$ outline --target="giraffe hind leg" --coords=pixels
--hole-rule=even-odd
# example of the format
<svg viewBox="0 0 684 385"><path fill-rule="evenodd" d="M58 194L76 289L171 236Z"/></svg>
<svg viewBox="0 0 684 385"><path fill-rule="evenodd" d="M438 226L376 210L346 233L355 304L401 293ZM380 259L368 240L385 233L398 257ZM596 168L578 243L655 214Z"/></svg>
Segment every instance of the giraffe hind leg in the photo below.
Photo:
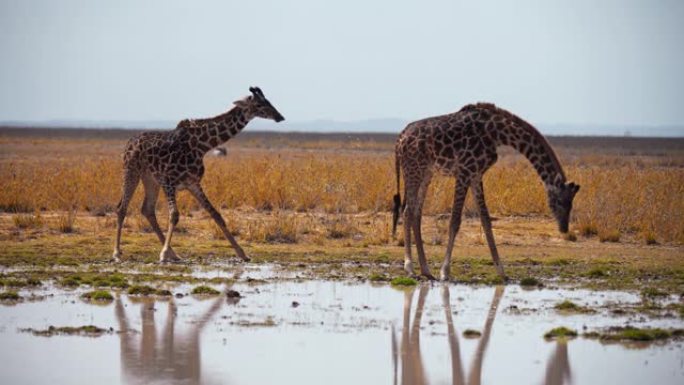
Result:
<svg viewBox="0 0 684 385"><path fill-rule="evenodd" d="M169 214L169 224L164 244L160 253L160 262L164 263L169 262L179 262L180 259L171 248L170 244L174 230L179 220L179 213L176 202L176 188L169 185L164 185L164 191L167 199Z"/></svg>
<svg viewBox="0 0 684 385"><path fill-rule="evenodd" d="M414 276L413 267L413 262L411 246L411 231L413 216L411 207L413 206L414 197L408 187L405 190L405 202L403 212L404 238L405 255L404 256L404 269L409 276Z"/></svg>
<svg viewBox="0 0 684 385"><path fill-rule="evenodd" d="M404 268L408 274L413 275L413 262L411 252L411 232L416 243L417 252L421 273L425 277L432 280L434 279L429 270L427 263L422 241L421 226L422 207L425 197L425 193L429 184L431 175L425 175L425 177L421 177L419 182L415 180L406 182L405 195L406 206L404 211L405 245L405 259Z"/></svg>
<svg viewBox="0 0 684 385"><path fill-rule="evenodd" d="M424 244L422 238L421 221L422 223L422 211L427 189L431 179L431 174L428 173L424 175L423 179L418 190L418 198L414 208L415 212L412 225L413 225L414 235L419 263L422 276L430 280L435 280L435 277L430 272L424 249Z"/></svg>
<svg viewBox="0 0 684 385"><path fill-rule="evenodd" d="M130 168L125 170L122 197L117 206L117 228L115 245L112 260L115 262L119 262L122 255L120 246L123 223L127 213L127 209L131 199L140 181L140 174L137 170Z"/></svg>
<svg viewBox="0 0 684 385"><path fill-rule="evenodd" d="M141 178L145 191L145 197L141 209L141 213L148 221L151 227L162 245L165 243L165 237L158 223L156 215L156 203L158 198L160 187L149 173L145 173Z"/></svg>

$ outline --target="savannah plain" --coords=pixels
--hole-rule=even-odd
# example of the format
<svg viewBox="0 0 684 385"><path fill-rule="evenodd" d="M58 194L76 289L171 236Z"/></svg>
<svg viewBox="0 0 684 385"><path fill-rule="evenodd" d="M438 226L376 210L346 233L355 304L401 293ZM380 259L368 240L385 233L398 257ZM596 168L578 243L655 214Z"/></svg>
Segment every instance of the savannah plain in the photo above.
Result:
<svg viewBox="0 0 684 385"><path fill-rule="evenodd" d="M550 142L558 155L569 180L582 185L575 201L569 235L561 236L549 212L542 183L526 159L509 148L500 148L498 163L484 176L485 194L494 222L494 232L507 276L514 282L529 278L546 285L569 284L589 288L637 290L649 294L684 294L684 139L613 137L550 137ZM254 262L275 264L315 278L385 281L402 275L403 254L401 225L395 240L391 236L391 197L395 193L394 154L395 134L282 134L245 131L226 144L227 156L206 155L203 187L237 239ZM0 264L6 267L0 281L7 291L11 286L51 280L58 284L76 276L75 284L85 284L104 269L120 269L110 264L116 225L114 210L121 194L122 148L134 130L112 130L0 128ZM234 258L233 250L210 218L185 191L177 196L181 216L173 248L186 262L200 265ZM492 285L499 283L471 197L467 200L462 228L457 237L452 266L453 279L459 283ZM443 257L455 180L441 177L434 179L427 198L422 230L432 271L436 271ZM156 262L161 247L141 213L142 189L140 185L130 206L123 233L123 270ZM151 278L142 272L128 277L129 281L183 280L184 264L161 267L168 274ZM156 206L162 229L166 225L167 211L163 193Z"/></svg>

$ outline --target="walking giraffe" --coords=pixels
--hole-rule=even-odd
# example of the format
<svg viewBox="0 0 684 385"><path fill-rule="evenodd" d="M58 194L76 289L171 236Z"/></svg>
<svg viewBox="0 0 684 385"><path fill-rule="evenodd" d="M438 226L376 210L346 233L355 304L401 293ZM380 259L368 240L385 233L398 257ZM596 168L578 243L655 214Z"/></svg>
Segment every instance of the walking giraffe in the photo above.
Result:
<svg viewBox="0 0 684 385"><path fill-rule="evenodd" d="M566 183L566 177L556 155L544 137L531 125L512 113L488 103L478 103L467 105L455 113L429 118L410 123L398 137L395 150L397 185L397 193L394 197L393 235L395 234L400 209L403 205L399 194L401 172L405 179L404 212L403 210L405 250L404 270L413 275L413 262L411 252L411 230L414 234L421 273L426 278L433 279L426 261L421 234L421 216L427 188L435 171L456 178L456 183L445 257L440 270L440 279L449 280L451 258L455 237L460 227L462 210L468 189L472 187L479 208L481 221L495 266L499 275L506 279L498 254L492 231L491 221L485 200L481 176L497 161L497 146L507 145L516 149L530 161L545 185L549 206L558 223L559 230L565 234L568 230L568 225L573 199L580 186L573 183Z"/></svg>
<svg viewBox="0 0 684 385"><path fill-rule="evenodd" d="M200 183L204 172L203 157L207 152L238 134L250 120L256 117L271 119L277 122L283 121L284 117L270 103L258 87L250 87L251 95L234 102L234 107L227 112L212 118L192 120L181 120L174 131L141 133L129 140L124 151L124 170L123 195L117 207L117 232L113 260L119 262L122 254L120 247L122 227L129 203L138 184L142 180L145 191L145 196L141 210L163 246L160 255L160 262L172 262L180 260L171 247L171 237L179 219L179 214L176 203L176 192L186 188L204 209L210 214L236 252L238 257L246 261L250 260L228 230L222 216L213 206L203 191ZM166 236L162 233L156 218L155 209L160 187L168 200L169 222Z"/></svg>

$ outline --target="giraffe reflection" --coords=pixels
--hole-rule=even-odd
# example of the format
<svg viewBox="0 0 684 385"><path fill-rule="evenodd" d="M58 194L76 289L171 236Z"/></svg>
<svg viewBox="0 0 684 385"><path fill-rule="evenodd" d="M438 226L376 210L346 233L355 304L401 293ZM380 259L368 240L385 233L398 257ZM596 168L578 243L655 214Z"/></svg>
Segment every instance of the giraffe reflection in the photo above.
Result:
<svg viewBox="0 0 684 385"><path fill-rule="evenodd" d="M190 329L181 334L176 330L177 306L173 297L167 301L167 312L164 327L159 339L155 319L155 300L151 298L144 298L139 301L142 321L141 334L130 328L130 322L120 296L116 298L115 315L119 324L121 349L121 363L124 380L126 384L171 383L194 384L206 384L212 382L201 378L201 359L200 336L203 329L213 318L223 305L224 297L220 296L213 300L207 310L189 323ZM245 270L239 267L232 278L239 279ZM224 292L230 287L226 285Z"/></svg>
<svg viewBox="0 0 684 385"><path fill-rule="evenodd" d="M224 300L221 295L212 302L208 310L192 323L190 329L181 335L176 329L177 313L177 305L173 299L167 300L167 313L163 329L159 335L155 319L155 300L151 298L143 298L139 303L142 324L140 333L135 332L131 327L125 308L120 297L116 299L115 314L120 327L121 359L122 372L125 382L130 384L167 383L199 384L201 372L200 349L200 335L203 329L220 309Z"/></svg>
<svg viewBox="0 0 684 385"><path fill-rule="evenodd" d="M547 364L545 376L545 380L542 384L549 385L562 385L571 383L571 372L568 354L568 347L566 341L556 341L556 346Z"/></svg>
<svg viewBox="0 0 684 385"><path fill-rule="evenodd" d="M405 292L404 302L403 323L400 347L400 360L398 357L396 335L392 327L392 339L394 370L394 384L397 384L398 365L401 364L401 385L422 385L428 383L420 351L420 331L422 315L426 297L430 287L422 284L419 291L417 304L412 325L410 321L411 305L415 289ZM496 287L482 334L477 346L475 358L470 369L470 374L466 382L465 375L462 363L458 337L454 327L450 303L449 285L443 285L442 290L442 303L445 314L452 369L452 384L467 384L471 385L480 384L482 367L487 346L489 341L494 320L500 300L504 292L504 286Z"/></svg>

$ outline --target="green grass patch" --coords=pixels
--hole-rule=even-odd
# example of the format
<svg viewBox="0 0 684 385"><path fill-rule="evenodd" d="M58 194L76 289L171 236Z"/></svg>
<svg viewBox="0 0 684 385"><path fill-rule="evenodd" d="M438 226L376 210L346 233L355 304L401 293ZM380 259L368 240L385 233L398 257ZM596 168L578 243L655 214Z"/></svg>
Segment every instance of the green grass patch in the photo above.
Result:
<svg viewBox="0 0 684 385"><path fill-rule="evenodd" d="M678 313L679 317L684 318L684 304L676 304L675 307Z"/></svg>
<svg viewBox="0 0 684 385"><path fill-rule="evenodd" d="M15 291L6 291L0 293L0 300L3 301L17 301L21 299L21 296Z"/></svg>
<svg viewBox="0 0 684 385"><path fill-rule="evenodd" d="M642 297L649 298L658 298L667 297L668 293L656 288L652 287L648 287L644 289L641 292Z"/></svg>
<svg viewBox="0 0 684 385"><path fill-rule="evenodd" d="M566 327L558 327L553 329L552 329L545 333L544 336L545 339L569 338L575 338L578 334L576 330L570 329Z"/></svg>
<svg viewBox="0 0 684 385"><path fill-rule="evenodd" d="M59 281L59 285L74 288L80 286L81 282L79 278L75 276L68 276Z"/></svg>
<svg viewBox="0 0 684 385"><path fill-rule="evenodd" d="M219 295L220 293L219 291L209 286L201 285L196 287L192 290L191 294L196 295Z"/></svg>
<svg viewBox="0 0 684 385"><path fill-rule="evenodd" d="M369 276L369 280L372 282L382 282L389 281L389 278L383 274L375 273L374 273Z"/></svg>
<svg viewBox="0 0 684 385"><path fill-rule="evenodd" d="M554 305L554 309L562 312L583 313L591 313L595 311L591 309L580 305L578 305L573 302L568 300L563 301L558 303Z"/></svg>
<svg viewBox="0 0 684 385"><path fill-rule="evenodd" d="M153 295L157 294L157 289L154 288L150 286L144 285L133 285L127 291L129 295L133 295L146 296Z"/></svg>
<svg viewBox="0 0 684 385"><path fill-rule="evenodd" d="M0 286L13 287L34 287L41 286L42 282L40 280L33 278L23 279L9 278L4 279L0 279Z"/></svg>
<svg viewBox="0 0 684 385"><path fill-rule="evenodd" d="M638 328L629 326L627 327L614 327L609 329L605 332L599 334L599 339L603 341L634 341L649 342L659 340L664 340L672 338L679 338L684 336L684 329L675 329L669 330L657 328Z"/></svg>
<svg viewBox="0 0 684 385"><path fill-rule="evenodd" d="M59 283L61 286L70 287L77 287L81 285L88 285L94 287L127 288L129 285L127 279L123 274L119 273L102 274L90 273L77 273L65 276Z"/></svg>
<svg viewBox="0 0 684 385"><path fill-rule="evenodd" d="M90 280L90 284L95 287L126 288L129 286L128 282L126 278L123 274L119 273L112 273L114 274L102 275L98 275L94 277Z"/></svg>
<svg viewBox="0 0 684 385"><path fill-rule="evenodd" d="M537 279L533 277L525 277L520 280L520 285L526 287L528 287L541 286L541 282Z"/></svg>
<svg viewBox="0 0 684 385"><path fill-rule="evenodd" d="M114 299L110 292L105 290L96 290L90 292L84 293L81 297L86 300L93 301L97 301L106 302L111 301Z"/></svg>
<svg viewBox="0 0 684 385"><path fill-rule="evenodd" d="M567 266L571 264L572 263L569 259L565 258L554 258L556 259L549 260L548 263L549 265L554 266Z"/></svg>
<svg viewBox="0 0 684 385"><path fill-rule="evenodd" d="M463 332L463 336L466 338L477 338L481 337L482 333L479 331L471 329L467 329Z"/></svg>
<svg viewBox="0 0 684 385"><path fill-rule="evenodd" d="M397 277L391 280L391 285L394 286L413 286L417 285L417 281L415 279L408 277Z"/></svg>
<svg viewBox="0 0 684 385"><path fill-rule="evenodd" d="M607 274L606 272L603 268L599 267L595 267L588 271L586 274L587 277L595 279L604 278L608 275Z"/></svg>

